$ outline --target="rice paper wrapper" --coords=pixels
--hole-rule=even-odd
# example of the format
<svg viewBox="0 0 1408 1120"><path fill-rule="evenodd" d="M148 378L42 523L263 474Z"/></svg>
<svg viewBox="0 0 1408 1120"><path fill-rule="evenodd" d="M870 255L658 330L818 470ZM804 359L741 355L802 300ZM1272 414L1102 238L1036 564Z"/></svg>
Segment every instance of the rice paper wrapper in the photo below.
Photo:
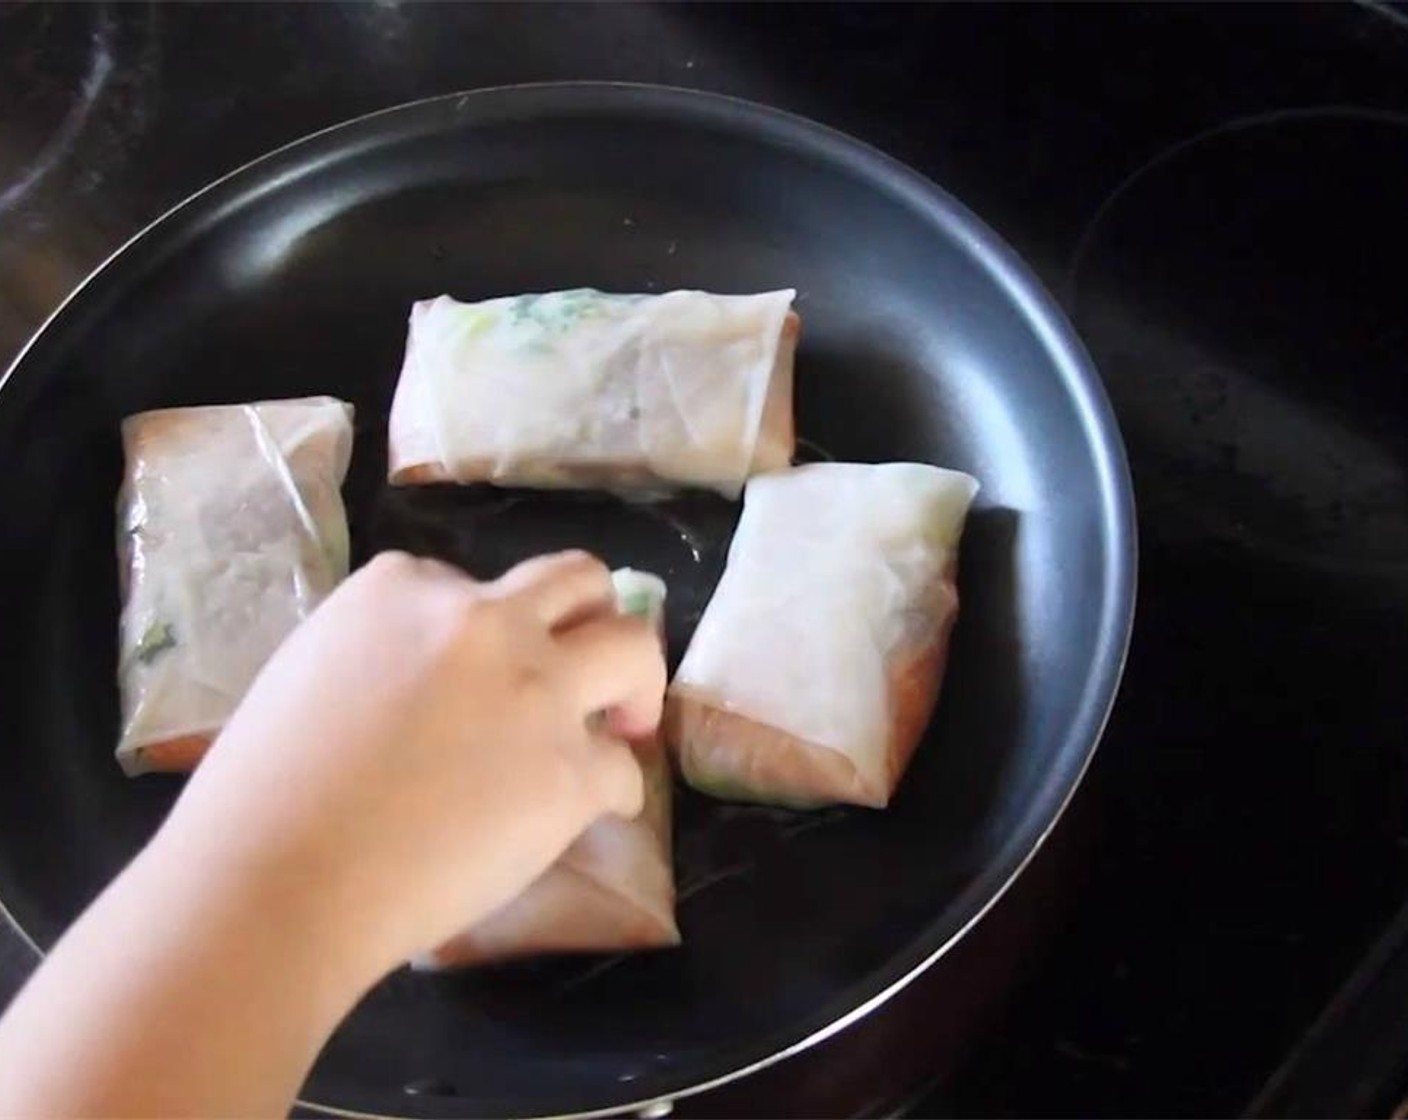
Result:
<svg viewBox="0 0 1408 1120"><path fill-rule="evenodd" d="M644 810L631 821L609 815L592 826L554 864L515 899L412 964L425 969L453 968L539 954L629 951L672 946L681 940L675 919L675 893L671 846L672 788L668 758L659 735L632 744L645 774ZM613 574L619 610L653 619L663 636L664 582L649 574L622 568Z"/></svg>
<svg viewBox="0 0 1408 1120"><path fill-rule="evenodd" d="M795 446L792 403L793 361L800 323L791 309L792 289L755 295L723 295L679 290L661 295L619 295L581 289L463 303L446 296L414 304L388 431L391 482L483 482L538 488L597 488L622 491L699 487L736 498L748 476L788 465Z"/></svg>
<svg viewBox="0 0 1408 1120"><path fill-rule="evenodd" d="M261 667L282 641L348 573L349 539L340 487L348 467L352 441L352 406L328 396L233 405L165 409L129 416L122 424L126 471L119 499L119 577L123 592L119 661L122 725L117 757L126 773L191 769L239 703Z"/></svg>
<svg viewBox="0 0 1408 1120"><path fill-rule="evenodd" d="M968 475L927 465L823 463L761 476L750 481L724 573L671 684L665 726L686 781L700 791L724 798L803 808L837 802L876 807L886 806L932 714L945 666L950 631L958 611L957 556L962 527L979 484Z"/></svg>

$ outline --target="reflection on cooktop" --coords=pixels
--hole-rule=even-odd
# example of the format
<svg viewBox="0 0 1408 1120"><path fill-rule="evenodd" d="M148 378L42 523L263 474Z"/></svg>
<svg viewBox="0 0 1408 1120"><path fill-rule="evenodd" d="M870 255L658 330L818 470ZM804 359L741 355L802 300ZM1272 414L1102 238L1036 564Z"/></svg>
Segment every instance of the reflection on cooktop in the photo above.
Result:
<svg viewBox="0 0 1408 1120"><path fill-rule="evenodd" d="M0 11L0 37L11 37L15 70L6 76L30 110L7 115L7 126L0 134L0 213L16 208L41 180L63 167L84 140L82 165L68 169L75 176L69 187L84 190L100 186L106 174L102 164L120 154L126 138L141 131L149 109L144 89L154 59L153 18L119 20L111 4L25 6Z"/></svg>
<svg viewBox="0 0 1408 1120"><path fill-rule="evenodd" d="M134 232L124 217L138 188L133 182L135 166L141 166L140 145L156 111L156 85L160 75L158 10L153 6L99 4L63 5L24 3L0 8L0 348L5 366L25 336L104 256Z"/></svg>
<svg viewBox="0 0 1408 1120"><path fill-rule="evenodd" d="M112 38L113 24L109 10L96 6L88 8L45 8L37 22L21 24L20 13L12 11L0 15L0 29L30 40L32 48L22 56L23 62L18 80L39 87L31 95L42 107L33 118L20 118L19 126L0 133L0 212L10 207L69 152L107 86L113 70Z"/></svg>
<svg viewBox="0 0 1408 1120"><path fill-rule="evenodd" d="M1401 673L1374 668L1408 664L1408 403L1405 263L1408 259L1408 114L1380 110L1312 107L1237 117L1152 150L1096 204L1070 255L1061 292L1107 384L1127 441L1140 511L1141 591L1134 643L1121 699L1081 800L1099 820L1101 837L1090 849L1091 884L1054 956L1058 962L1010 1013L1008 1029L941 1101L958 1114L1223 1114L1241 1108L1397 906L1408 869L1408 772Z"/></svg>
<svg viewBox="0 0 1408 1120"><path fill-rule="evenodd" d="M1215 533L1225 540L1292 563L1321 563L1367 571L1408 562L1408 446L1401 426L1408 390L1402 371L1408 336L1403 300L1408 287L1408 115L1330 108L1271 113L1229 123L1171 147L1140 167L1106 200L1080 242L1068 274L1069 303L1111 386L1140 480L1143 513L1165 532Z"/></svg>

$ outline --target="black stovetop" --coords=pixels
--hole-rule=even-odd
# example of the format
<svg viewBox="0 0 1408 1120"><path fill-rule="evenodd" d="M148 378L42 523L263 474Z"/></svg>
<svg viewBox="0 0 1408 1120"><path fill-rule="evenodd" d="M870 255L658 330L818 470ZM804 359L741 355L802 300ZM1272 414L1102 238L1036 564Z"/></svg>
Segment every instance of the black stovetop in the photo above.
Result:
<svg viewBox="0 0 1408 1120"><path fill-rule="evenodd" d="M920 1110L989 1114L1225 1114L1246 1108L1397 911L1408 887L1408 77L1408 17L1394 5L916 6L405 5L391 1L357 6L0 6L0 364L94 264L149 220L203 183L274 146L361 112L436 93L511 82L579 78L651 81L729 92L794 110L858 135L928 174L969 204L1023 254L1067 307L1102 372L1128 443L1140 509L1141 586L1134 644L1117 712L1074 812L1084 831L1080 874L1063 882L1066 913L1031 980ZM1378 1016L1378 1039L1404 1027Z"/></svg>

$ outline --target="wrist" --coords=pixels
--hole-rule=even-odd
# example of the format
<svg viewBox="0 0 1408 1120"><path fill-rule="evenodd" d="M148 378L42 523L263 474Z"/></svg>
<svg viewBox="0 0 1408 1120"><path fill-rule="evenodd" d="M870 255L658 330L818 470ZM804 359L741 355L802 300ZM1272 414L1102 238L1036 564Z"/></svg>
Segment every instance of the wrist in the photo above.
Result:
<svg viewBox="0 0 1408 1120"><path fill-rule="evenodd" d="M378 950L376 940L352 918L357 908L345 885L314 860L300 854L294 846L236 843L211 835L208 829L188 827L177 810L123 875L158 924L180 939L201 939L249 962L252 967L280 974L307 988L312 1003L339 1018L397 962Z"/></svg>

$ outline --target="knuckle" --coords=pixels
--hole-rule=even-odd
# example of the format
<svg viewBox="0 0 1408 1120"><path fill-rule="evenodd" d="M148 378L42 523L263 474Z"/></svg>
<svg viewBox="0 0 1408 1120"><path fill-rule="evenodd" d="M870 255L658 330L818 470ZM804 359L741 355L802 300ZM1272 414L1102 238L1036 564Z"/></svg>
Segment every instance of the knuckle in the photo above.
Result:
<svg viewBox="0 0 1408 1120"><path fill-rule="evenodd" d="M558 563L563 570L579 571L593 576L603 581L610 581L610 570L606 563L594 554L582 549L569 549L559 554Z"/></svg>
<svg viewBox="0 0 1408 1120"><path fill-rule="evenodd" d="M558 554L563 562L569 562L597 568L605 568L604 562L586 549L574 547L563 550Z"/></svg>
<svg viewBox="0 0 1408 1120"><path fill-rule="evenodd" d="M394 580L407 578L415 569L417 565L416 559L408 553L398 550L388 550L378 553L366 566L367 573L377 579Z"/></svg>
<svg viewBox="0 0 1408 1120"><path fill-rule="evenodd" d="M456 634L487 647L490 656L502 656L510 643L510 633L503 612L493 600L486 599L472 584L452 589L449 615L453 621L453 629Z"/></svg>
<svg viewBox="0 0 1408 1120"><path fill-rule="evenodd" d="M484 596L471 587L464 590L457 606L459 630L473 642L486 663L503 667L509 686L519 693L530 695L535 701L544 700L560 691L560 667L550 655L551 648L525 620L513 603Z"/></svg>

